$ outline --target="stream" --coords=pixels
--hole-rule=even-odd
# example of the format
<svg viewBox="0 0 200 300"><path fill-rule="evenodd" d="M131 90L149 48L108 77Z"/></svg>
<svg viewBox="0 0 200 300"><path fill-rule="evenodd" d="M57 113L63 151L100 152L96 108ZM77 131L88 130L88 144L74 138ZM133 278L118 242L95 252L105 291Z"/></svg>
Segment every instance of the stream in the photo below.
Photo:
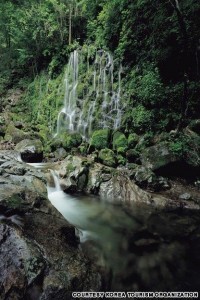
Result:
<svg viewBox="0 0 200 300"><path fill-rule="evenodd" d="M50 173L51 180L48 180L47 189L49 199L52 204L63 216L68 222L76 227L78 235L80 239L80 247L86 250L86 255L91 255L97 265L111 271L111 288L115 290L154 290L198 291L200 273L200 229L199 220L200 214L198 211L176 210L160 210L144 205L137 205L135 204L131 207L110 204L101 200L97 197L89 195L70 195L63 192L59 183L59 178L56 171L52 170L50 164L35 164L34 166L40 169L50 169Z"/></svg>

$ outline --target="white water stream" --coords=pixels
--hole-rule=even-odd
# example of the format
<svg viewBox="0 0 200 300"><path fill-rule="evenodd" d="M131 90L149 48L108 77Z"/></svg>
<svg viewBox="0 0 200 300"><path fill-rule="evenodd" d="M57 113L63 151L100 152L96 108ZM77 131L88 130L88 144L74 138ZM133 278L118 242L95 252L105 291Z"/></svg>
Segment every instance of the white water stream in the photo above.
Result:
<svg viewBox="0 0 200 300"><path fill-rule="evenodd" d="M111 204L101 201L97 197L87 196L75 196L67 194L61 189L59 177L57 172L54 168L53 164L49 163L38 163L30 165L42 170L43 169L49 170L50 178L48 178L47 188L48 198L52 204L63 216L67 221L77 229L81 243L91 240L95 241L97 247L100 251L100 255L103 255L106 260L112 268L118 268L117 264L119 261L122 267L124 260L120 262L120 250L123 244L123 229L132 227L137 228L140 226L134 219L129 217L123 210L121 207L111 205Z"/></svg>
<svg viewBox="0 0 200 300"><path fill-rule="evenodd" d="M84 56L81 50L75 50L70 56L65 76L65 93L63 106L58 115L57 124L57 130L56 135L60 133L63 129L73 132L78 132L85 138L89 137L94 128L107 128L116 129L120 126L122 114L121 91L121 76L122 68L120 65L118 72L114 71L114 64L112 55L104 50L97 50L95 59L93 63L87 62L87 69L84 74L80 73L84 71L79 71L83 66ZM119 74L115 80L115 74ZM89 79L85 82L85 78Z"/></svg>

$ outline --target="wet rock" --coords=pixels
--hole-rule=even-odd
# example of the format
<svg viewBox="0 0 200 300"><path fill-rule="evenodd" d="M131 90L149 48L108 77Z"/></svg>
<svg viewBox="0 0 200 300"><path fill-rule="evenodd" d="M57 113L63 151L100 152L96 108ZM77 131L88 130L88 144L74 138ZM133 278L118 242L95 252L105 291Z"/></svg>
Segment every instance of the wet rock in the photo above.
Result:
<svg viewBox="0 0 200 300"><path fill-rule="evenodd" d="M96 163L89 168L88 181L87 187L86 191L93 194L97 194L99 193L99 189L102 182L106 182L110 180L112 177L112 173L113 169L102 165L98 163Z"/></svg>
<svg viewBox="0 0 200 300"><path fill-rule="evenodd" d="M54 157L58 160L62 160L66 158L67 154L66 150L65 149L61 147L62 148L58 148L53 154Z"/></svg>
<svg viewBox="0 0 200 300"><path fill-rule="evenodd" d="M23 161L31 163L36 162L41 162L43 158L43 146L41 141L37 139L34 140L26 139L24 140L23 140L16 145L15 150L20 153L21 157Z"/></svg>
<svg viewBox="0 0 200 300"><path fill-rule="evenodd" d="M12 227L6 224L0 224L0 244L1 248L0 259L0 277L1 295L1 299L10 299L14 297L13 299L18 299L23 298L28 285L30 285L35 281L41 276L44 270L46 264L40 250L34 243L30 241L23 235L22 230L17 227Z"/></svg>
<svg viewBox="0 0 200 300"><path fill-rule="evenodd" d="M58 171L61 178L61 183L65 191L71 192L69 191L75 192L75 191L79 192L84 190L86 187L88 179L88 173L90 162L86 159L82 157L76 156L68 156L67 158L58 165L57 166Z"/></svg>

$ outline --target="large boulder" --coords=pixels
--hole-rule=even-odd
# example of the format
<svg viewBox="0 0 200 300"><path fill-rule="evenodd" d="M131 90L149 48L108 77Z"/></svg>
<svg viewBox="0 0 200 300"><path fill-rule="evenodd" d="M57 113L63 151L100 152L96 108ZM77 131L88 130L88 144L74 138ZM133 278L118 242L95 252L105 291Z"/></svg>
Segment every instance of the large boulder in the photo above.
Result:
<svg viewBox="0 0 200 300"><path fill-rule="evenodd" d="M81 157L69 155L67 158L60 163L58 163L56 168L58 169L60 178L61 178L61 183L62 189L66 192L79 192L83 191L86 187L88 180L88 176L89 166L90 162L86 159Z"/></svg>
<svg viewBox="0 0 200 300"><path fill-rule="evenodd" d="M170 143L166 142L162 142L158 144L147 148L144 150L143 151L141 155L141 161L142 163L146 168L154 170L154 171L173 163L179 162L181 159L180 157L173 152L170 146Z"/></svg>
<svg viewBox="0 0 200 300"><path fill-rule="evenodd" d="M23 161L31 163L36 162L41 162L43 158L43 146L41 141L37 139L34 140L26 139L24 140L23 140L16 145L15 150L19 152Z"/></svg>

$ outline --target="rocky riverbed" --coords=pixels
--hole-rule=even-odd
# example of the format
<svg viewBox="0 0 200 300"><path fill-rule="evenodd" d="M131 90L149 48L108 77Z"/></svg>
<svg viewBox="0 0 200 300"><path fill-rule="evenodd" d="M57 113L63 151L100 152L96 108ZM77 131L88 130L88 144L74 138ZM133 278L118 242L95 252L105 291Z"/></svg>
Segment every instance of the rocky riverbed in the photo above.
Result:
<svg viewBox="0 0 200 300"><path fill-rule="evenodd" d="M79 239L76 235L74 226L70 225L52 205L47 198L46 186L47 172L42 172L32 166L20 161L19 152L12 150L0 151L0 243L1 247L0 258L0 299L70 299L72 291L91 291L109 290L112 286L116 288L136 290L140 288L152 286L153 281L158 284L157 279L164 270L166 264L172 264L176 257L176 252L184 251L184 255L179 258L181 266L189 251L189 247L180 241L174 241L174 230L180 239L185 238L194 240L199 229L196 216L193 224L189 221L187 214L176 221L173 221L173 230L170 230L170 223L176 214L155 213L153 207L160 207L172 211L187 208L199 210L199 203L190 199L172 199L169 192L164 195L157 194L142 190L130 178L129 170L123 169L115 169L95 162L91 155L87 158L78 156L69 156L62 161L49 164L59 174L61 187L66 193L97 194L102 200L116 205L120 205L121 209L125 208L128 217L132 219L137 218L137 226L123 229L121 239L122 249L117 251L121 251L125 257L128 250L129 255L123 262L124 266L122 270L118 270L111 276L111 269L97 257L98 254L90 243L80 246ZM152 273L152 268L150 260L158 269L153 278ZM171 271L167 269L167 273L169 277L169 286L175 285L171 279ZM185 265L178 276L184 277ZM122 228L118 225L115 230L119 233ZM140 253L144 253L144 257L138 260ZM165 224L163 230L159 228L161 223ZM167 225L167 233L163 235ZM119 223L114 217L113 222ZM190 195L196 196L190 190ZM48 184L53 184L50 179ZM183 193L180 188L179 194ZM168 255L164 254L167 249ZM159 259L155 260L157 254ZM145 275L148 279L146 282Z"/></svg>

